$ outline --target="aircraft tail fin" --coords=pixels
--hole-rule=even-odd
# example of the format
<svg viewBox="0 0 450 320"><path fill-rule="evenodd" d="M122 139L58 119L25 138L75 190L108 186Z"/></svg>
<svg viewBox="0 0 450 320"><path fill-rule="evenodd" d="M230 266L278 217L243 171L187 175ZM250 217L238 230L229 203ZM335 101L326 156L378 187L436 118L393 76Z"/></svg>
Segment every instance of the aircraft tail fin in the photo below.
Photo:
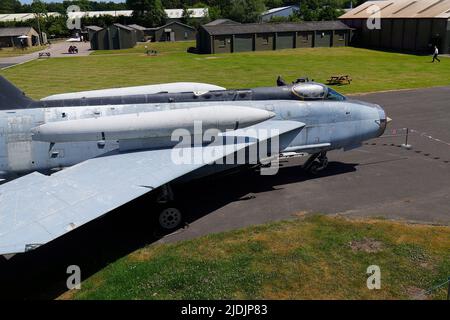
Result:
<svg viewBox="0 0 450 320"><path fill-rule="evenodd" d="M0 110L22 109L27 107L34 102L31 98L29 98L25 95L23 91L22 91L2 76L0 76Z"/></svg>

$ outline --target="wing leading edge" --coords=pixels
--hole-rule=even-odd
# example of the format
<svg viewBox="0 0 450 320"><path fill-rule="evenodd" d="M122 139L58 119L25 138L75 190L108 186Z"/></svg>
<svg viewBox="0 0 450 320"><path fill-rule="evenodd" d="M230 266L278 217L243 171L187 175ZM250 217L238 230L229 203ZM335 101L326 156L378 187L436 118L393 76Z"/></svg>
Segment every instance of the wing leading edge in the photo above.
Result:
<svg viewBox="0 0 450 320"><path fill-rule="evenodd" d="M0 185L0 255L19 253L34 249L84 224L97 218L130 201L139 197L164 184L206 165L208 163L177 164L172 161L172 149L159 149L128 153L120 153L91 159L49 176L35 172L7 183ZM218 160L253 144L257 143L257 139L250 142L236 144L232 149L212 144L200 150L214 156L208 158L209 163ZM303 123L292 121L278 121L274 120L255 125L259 128L277 129L275 134L263 138L267 139L304 127ZM198 150L194 147L184 149L194 154ZM243 132L236 132L241 137Z"/></svg>

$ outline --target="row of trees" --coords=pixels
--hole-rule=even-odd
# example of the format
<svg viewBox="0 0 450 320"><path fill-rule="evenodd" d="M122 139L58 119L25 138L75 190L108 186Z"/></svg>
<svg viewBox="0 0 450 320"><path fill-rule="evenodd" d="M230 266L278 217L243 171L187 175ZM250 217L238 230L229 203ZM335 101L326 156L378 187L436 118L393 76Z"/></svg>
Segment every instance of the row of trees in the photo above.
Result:
<svg viewBox="0 0 450 320"><path fill-rule="evenodd" d="M342 13L341 9L351 5L357 6L365 0L126 0L122 3L108 2L99 2L87 0L66 0L60 3L46 3L41 0L35 0L30 4L21 4L19 0L0 0L0 13L35 12L38 18L23 22L6 22L0 23L0 27L5 26L32 26L37 30L41 30L51 36L65 36L70 33L66 26L67 17L65 16L67 7L71 5L78 5L82 11L133 10L133 17L117 17L107 16L83 18L82 25L93 25L106 26L117 22L125 24L135 23L149 27L156 27L164 24L167 19L164 8L184 8L182 22L197 27L210 21L220 18L228 18L243 23L257 22L262 12L269 8L300 3L300 11L288 18L277 18L272 22L334 20ZM194 19L189 16L187 8L208 8L209 16L202 19ZM59 17L47 16L47 12L58 12L63 15Z"/></svg>
<svg viewBox="0 0 450 320"><path fill-rule="evenodd" d="M78 0L68 1L66 0L62 2L46 2L42 4L47 12L58 12L62 14L66 12L67 7L74 4L79 6L82 10L89 11L98 11L121 10L125 10L127 9L125 1L121 3L109 2L101 2L86 0ZM23 4L18 0L0 0L0 14L5 13L27 13L32 12L32 4Z"/></svg>

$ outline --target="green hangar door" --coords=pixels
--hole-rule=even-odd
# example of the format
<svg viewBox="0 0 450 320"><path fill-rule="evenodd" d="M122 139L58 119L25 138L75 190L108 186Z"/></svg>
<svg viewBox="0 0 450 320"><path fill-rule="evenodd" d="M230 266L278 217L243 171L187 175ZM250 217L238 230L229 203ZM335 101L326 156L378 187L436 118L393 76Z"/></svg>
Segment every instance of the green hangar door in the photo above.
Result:
<svg viewBox="0 0 450 320"><path fill-rule="evenodd" d="M331 45L332 31L316 31L315 42L315 47L330 47Z"/></svg>
<svg viewBox="0 0 450 320"><path fill-rule="evenodd" d="M276 45L277 49L290 49L294 48L294 33L278 33L277 36Z"/></svg>
<svg viewBox="0 0 450 320"><path fill-rule="evenodd" d="M251 34L247 35L235 35L234 42L233 51L236 52L240 52L253 51L253 36L254 35Z"/></svg>

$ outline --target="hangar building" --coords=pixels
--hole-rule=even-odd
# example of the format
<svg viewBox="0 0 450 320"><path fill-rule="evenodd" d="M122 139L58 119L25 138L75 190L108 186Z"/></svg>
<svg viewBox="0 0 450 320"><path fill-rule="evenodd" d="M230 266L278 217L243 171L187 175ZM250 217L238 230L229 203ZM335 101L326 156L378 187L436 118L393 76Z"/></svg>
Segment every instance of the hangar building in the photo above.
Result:
<svg viewBox="0 0 450 320"><path fill-rule="evenodd" d="M197 51L206 54L252 51L273 50L293 48L346 46L350 38L351 28L339 21L320 21L316 22L286 23L222 24L213 25L209 24L200 26L197 37Z"/></svg>
<svg viewBox="0 0 450 320"><path fill-rule="evenodd" d="M136 30L127 26L120 24L116 23L106 28L102 28L93 32L89 34L90 38L91 48L93 50L103 50L124 49L131 48L135 46L137 42Z"/></svg>
<svg viewBox="0 0 450 320"><path fill-rule="evenodd" d="M432 53L434 45L438 46L441 53L450 53L450 0L384 0L382 1L368 1L342 15L339 19L350 27L355 29L351 42L352 45L356 45L364 47L423 53ZM369 22L369 26L373 26L373 17L380 17L380 29L369 28L367 22Z"/></svg>

